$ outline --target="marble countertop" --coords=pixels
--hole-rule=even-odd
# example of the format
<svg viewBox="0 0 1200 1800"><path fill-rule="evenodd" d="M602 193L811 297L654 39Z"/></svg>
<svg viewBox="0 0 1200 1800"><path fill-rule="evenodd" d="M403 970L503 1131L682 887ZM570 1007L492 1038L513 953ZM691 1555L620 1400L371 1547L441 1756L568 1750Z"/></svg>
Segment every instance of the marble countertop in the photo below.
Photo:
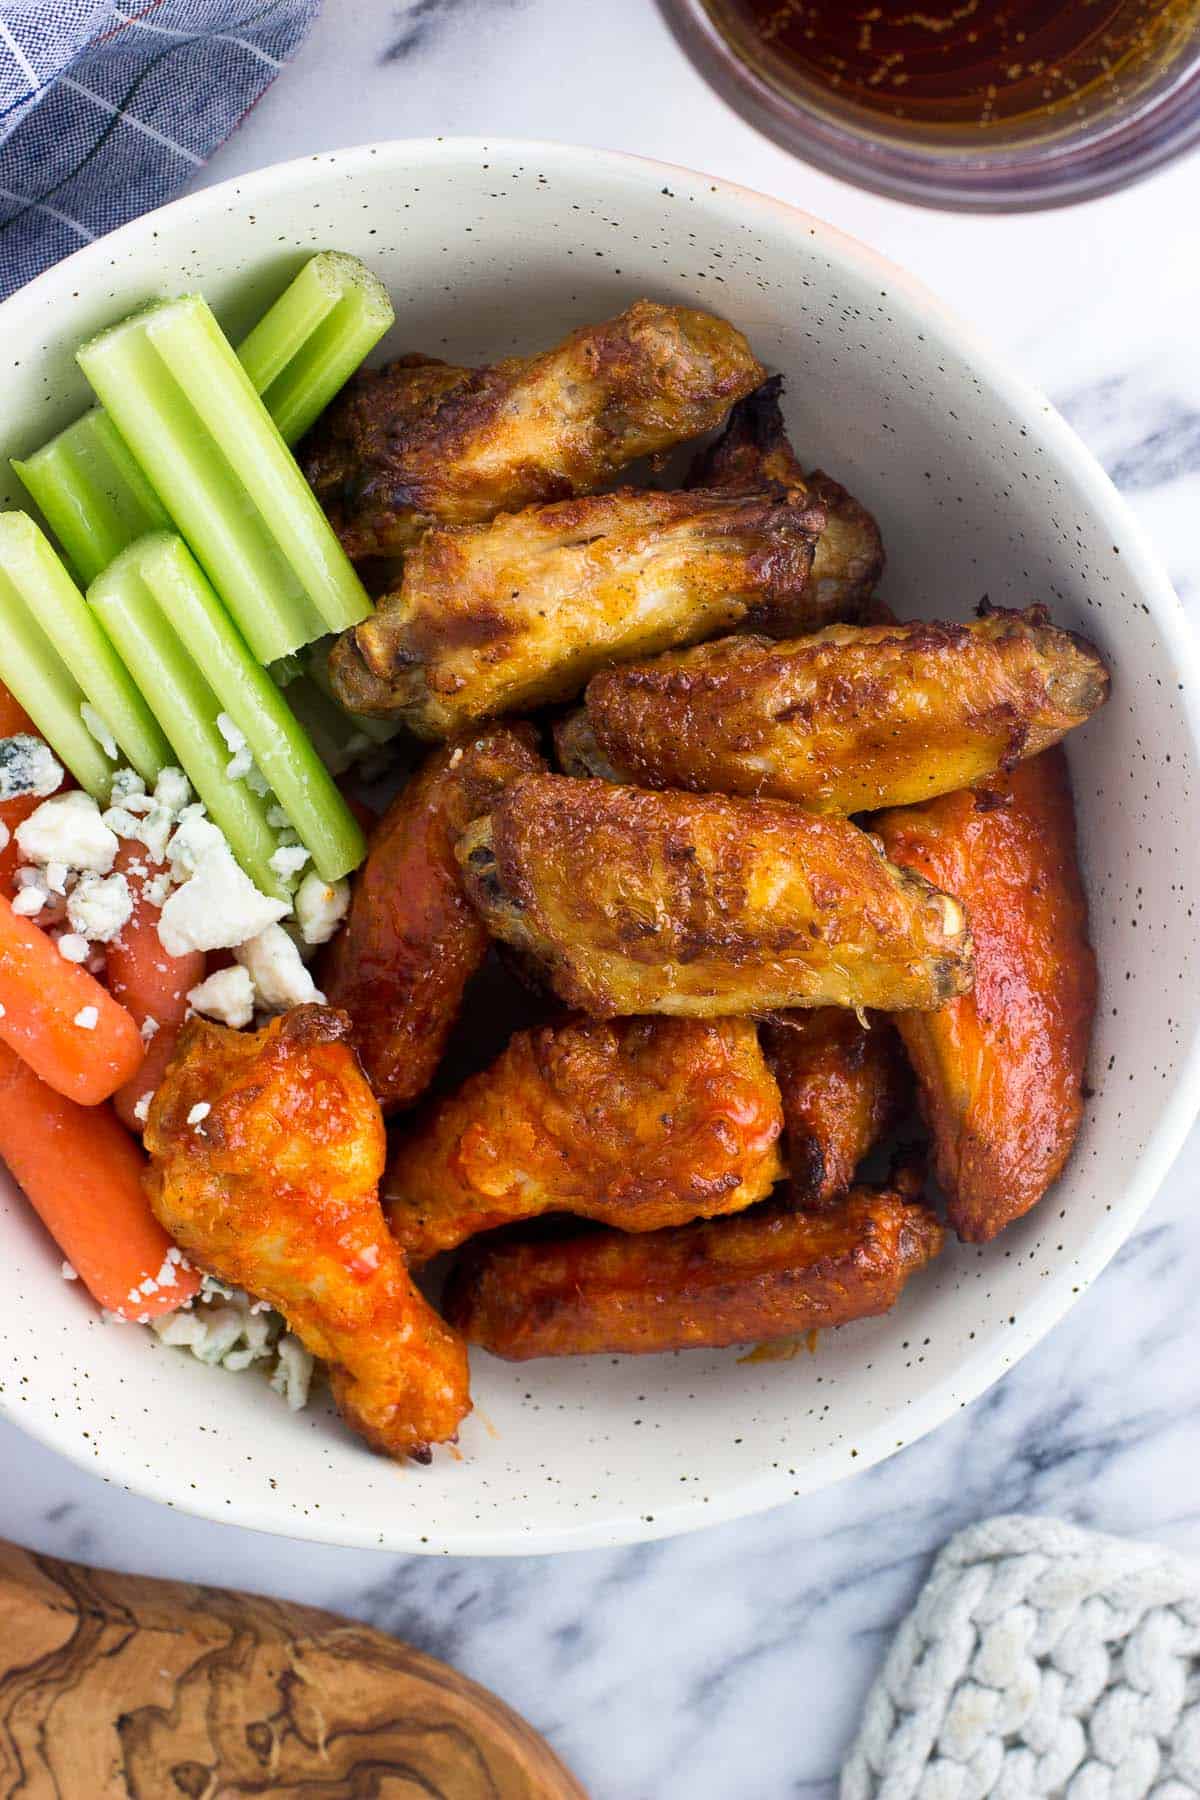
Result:
<svg viewBox="0 0 1200 1800"><path fill-rule="evenodd" d="M0 1425L0 1533L39 1549L114 1566L255 1588L343 1610L395 1632L488 1684L540 1726L598 1800L762 1800L833 1793L840 1762L887 1641L943 1539L962 1525L1006 1509L1051 1513L1200 1554L1200 1390L1192 1309L1200 1283L1200 1228L1193 1216L1200 1133L1195 1133L1137 1235L1062 1325L987 1395L925 1440L837 1489L752 1520L634 1549L508 1561L422 1560L296 1544L184 1517L117 1491ZM1200 155L1129 192L1062 213L984 220L926 213L856 192L797 163L756 135L704 87L648 0L328 0L309 43L199 178L202 184L303 152L392 136L503 134L603 144L709 170L800 204L912 269L1048 392L1112 472L1156 540L1187 607L1200 610L1200 238L1195 231Z"/></svg>

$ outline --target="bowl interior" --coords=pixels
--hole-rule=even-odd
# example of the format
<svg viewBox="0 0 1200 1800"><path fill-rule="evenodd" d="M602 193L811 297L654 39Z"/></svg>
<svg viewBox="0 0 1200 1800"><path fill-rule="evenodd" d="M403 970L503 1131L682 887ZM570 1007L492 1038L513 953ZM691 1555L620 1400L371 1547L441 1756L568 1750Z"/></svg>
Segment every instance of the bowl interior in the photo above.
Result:
<svg viewBox="0 0 1200 1800"><path fill-rule="evenodd" d="M738 1352L510 1365L475 1357L475 1410L457 1452L440 1451L430 1469L400 1469L371 1456L319 1408L295 1418L256 1379L207 1370L140 1330L102 1325L12 1184L0 1188L0 1403L18 1423L115 1480L217 1518L331 1541L431 1551L513 1551L626 1541L746 1512L826 1484L912 1440L1000 1375L1061 1313L1127 1234L1179 1144L1194 1107L1197 986L1192 923L1200 834L1187 829L1196 747L1188 640L1175 599L1107 482L1045 403L1005 375L931 299L887 264L795 211L699 176L600 153L549 146L400 144L314 158L210 190L116 233L45 276L3 308L3 457L36 447L87 401L72 353L83 338L152 296L201 287L230 328L245 326L308 252L330 246L360 253L391 287L399 322L383 353L414 349L472 363L539 346L644 294L726 312L787 382L786 411L800 457L837 475L879 515L889 556L885 595L900 615L966 617L983 597L1015 606L1037 597L1100 644L1115 672L1112 704L1070 744L1103 990L1085 1128L1065 1177L1040 1209L988 1250L953 1245L888 1318L844 1329L792 1361L747 1361ZM0 502L23 504L11 477L2 476Z"/></svg>

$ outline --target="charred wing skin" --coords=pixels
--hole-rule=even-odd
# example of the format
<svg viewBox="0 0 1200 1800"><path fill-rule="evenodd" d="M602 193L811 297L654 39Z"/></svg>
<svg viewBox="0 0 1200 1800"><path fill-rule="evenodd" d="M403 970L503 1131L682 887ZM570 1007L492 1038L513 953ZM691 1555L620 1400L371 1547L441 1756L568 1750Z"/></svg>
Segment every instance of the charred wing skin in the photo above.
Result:
<svg viewBox="0 0 1200 1800"><path fill-rule="evenodd" d="M854 1012L837 1008L821 1008L782 1015L762 1028L763 1049L779 1083L785 1119L785 1155L793 1204L801 1208L825 1208L849 1189L861 1160L901 1118L910 1099L911 1077L900 1041L890 1020L877 1014L866 1023Z"/></svg>
<svg viewBox="0 0 1200 1800"><path fill-rule="evenodd" d="M199 1267L275 1306L308 1349L328 1364L336 1400L348 1423L382 1454L428 1460L428 1445L451 1439L470 1406L465 1346L413 1288L403 1256L386 1228L377 1193L386 1153L382 1117L349 1044L349 1020L332 1008L309 1004L275 1019L260 1032L236 1032L195 1017L185 1028L147 1120L148 1193L158 1220Z"/></svg>
<svg viewBox="0 0 1200 1800"><path fill-rule="evenodd" d="M640 300L614 319L580 328L552 349L531 358L512 358L478 370L453 370L414 357L362 379L328 409L300 450L304 469L351 556L404 551L430 522L456 524L486 521L498 513L597 490L631 462L716 427L732 404L762 380L763 372L740 330L704 312Z"/></svg>
<svg viewBox="0 0 1200 1800"><path fill-rule="evenodd" d="M811 498L825 508L828 521L817 545L812 578L813 601L827 620L862 618L884 570L885 560L879 527L868 510L831 477L818 470L806 475L795 455L786 433L780 403L784 379L776 374L734 407L722 435L693 462L687 485L699 487L751 487L765 479L807 489Z"/></svg>
<svg viewBox="0 0 1200 1800"><path fill-rule="evenodd" d="M947 1193L949 1220L966 1241L986 1242L1036 1204L1064 1167L1083 1116L1082 1088L1096 1002L1097 978L1078 863L1070 779L1063 750L1056 748L1028 761L981 792L952 794L925 806L886 813L876 822L893 858L953 891L970 909L978 967L975 990L930 1015L900 1017L897 1023L918 1078L920 1099L934 1139L937 1177Z"/></svg>
<svg viewBox="0 0 1200 1800"><path fill-rule="evenodd" d="M401 584L353 634L352 644L334 660L334 680L344 701L388 711L423 738L438 738L476 721L574 697L596 670L612 660L646 655L747 623L781 634L821 622L806 599L814 543L826 517L820 508L778 487L743 494L659 492L630 489L525 509L479 525L431 528L406 556Z"/></svg>
<svg viewBox="0 0 1200 1800"><path fill-rule="evenodd" d="M915 803L977 783L1056 742L1099 708L1108 695L1109 677L1100 656L1082 637L1053 627L1041 606L1021 612L994 611L967 625L918 622L867 626L837 625L787 643L740 635L598 673L587 686L587 709L598 753L627 780L649 787L678 787L789 800L815 811L842 814Z"/></svg>
<svg viewBox="0 0 1200 1800"><path fill-rule="evenodd" d="M372 833L366 862L356 875L349 918L328 947L320 976L328 1002L350 1014L353 1044L385 1114L414 1103L432 1079L459 1011L467 983L484 961L488 936L463 890L453 844L469 823L494 804L507 782L543 768L530 725L516 725L465 736L433 752L392 803Z"/></svg>
<svg viewBox="0 0 1200 1800"><path fill-rule="evenodd" d="M421 442L434 436L443 408L477 379L475 372L412 353L382 368L358 371L304 439L296 453L306 476L348 554L355 560L404 551L433 516L418 503L427 458L421 451ZM397 503L396 486L386 478L393 459L412 464L414 503Z"/></svg>
<svg viewBox="0 0 1200 1800"><path fill-rule="evenodd" d="M474 1343L508 1360L583 1354L651 1353L762 1342L835 1326L886 1312L896 1303L908 1278L938 1254L944 1236L932 1213L915 1200L910 1186L854 1189L825 1213L807 1214L770 1205L732 1217L634 1237L604 1229L555 1241L481 1243L468 1247L445 1295L447 1317Z"/></svg>
<svg viewBox="0 0 1200 1800"><path fill-rule="evenodd" d="M777 1141L783 1124L778 1088L764 1060L753 1024L743 1020L642 1019L610 1021L576 1019L515 1035L497 1062L441 1102L393 1150L383 1188L391 1231L415 1263L485 1230L554 1210L598 1220L631 1232L740 1210L765 1196L782 1173Z"/></svg>
<svg viewBox="0 0 1200 1800"><path fill-rule="evenodd" d="M539 960L553 989L566 1003L599 1017L658 1013L711 1017L819 1005L861 1006L887 1010L935 1007L969 987L973 973L964 909L923 881L890 865L873 839L850 824L779 803L641 790L548 774L519 780L462 837L457 850L467 891L492 934Z"/></svg>

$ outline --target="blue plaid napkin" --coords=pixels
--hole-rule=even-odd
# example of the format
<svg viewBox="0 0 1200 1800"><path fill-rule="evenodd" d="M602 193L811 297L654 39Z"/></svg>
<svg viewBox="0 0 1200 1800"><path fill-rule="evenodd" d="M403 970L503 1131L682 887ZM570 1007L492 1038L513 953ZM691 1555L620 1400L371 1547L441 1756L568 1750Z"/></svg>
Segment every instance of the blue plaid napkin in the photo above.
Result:
<svg viewBox="0 0 1200 1800"><path fill-rule="evenodd" d="M226 138L299 47L319 8L320 0L19 0L0 0L0 297L5 296L70 251L168 199Z"/></svg>

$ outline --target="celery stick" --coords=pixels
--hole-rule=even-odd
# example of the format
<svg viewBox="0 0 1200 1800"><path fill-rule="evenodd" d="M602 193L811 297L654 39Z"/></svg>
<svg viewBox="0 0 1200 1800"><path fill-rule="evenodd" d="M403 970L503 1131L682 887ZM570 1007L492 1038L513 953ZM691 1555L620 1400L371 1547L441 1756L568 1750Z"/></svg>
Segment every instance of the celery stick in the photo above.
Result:
<svg viewBox="0 0 1200 1800"><path fill-rule="evenodd" d="M261 661L272 662L327 630L339 630L369 615L370 601L313 494L202 297L192 296L152 307L95 338L77 353L82 369Z"/></svg>
<svg viewBox="0 0 1200 1800"><path fill-rule="evenodd" d="M182 539L169 534L157 534L140 541L122 556L121 567L135 573L185 645L225 712L243 734L259 768L324 880L333 882L359 865L367 851L363 834L271 675L253 658Z"/></svg>
<svg viewBox="0 0 1200 1800"><path fill-rule="evenodd" d="M385 288L357 258L340 252L323 252L311 258L238 348L238 357L288 445L299 440L394 321L394 310Z"/></svg>
<svg viewBox="0 0 1200 1800"><path fill-rule="evenodd" d="M79 710L85 699L101 717L131 765L150 782L170 758L169 745L137 687L40 528L24 513L3 513L0 522L0 673L85 789L106 800L113 768L84 726ZM33 675L36 669L47 686L44 698Z"/></svg>
<svg viewBox="0 0 1200 1800"><path fill-rule="evenodd" d="M140 566L144 539L117 558L89 588L88 602L161 718L169 721L169 735L179 762L215 823L224 833L239 864L262 892L289 901L290 895L270 865L279 841L266 816L272 800L254 794L245 782L227 778L230 753L216 721L224 709L145 580Z"/></svg>
<svg viewBox="0 0 1200 1800"><path fill-rule="evenodd" d="M148 532L168 528L170 522L157 497L107 415L96 406L26 459L13 459L12 466L54 532L84 587L129 543Z"/></svg>
<svg viewBox="0 0 1200 1800"><path fill-rule="evenodd" d="M395 319L385 288L356 258L340 252L322 252L310 259L241 345L238 355L289 446L299 439ZM171 521L114 425L96 406L31 456L11 464L56 534L84 586L136 538L149 532L170 528Z"/></svg>

